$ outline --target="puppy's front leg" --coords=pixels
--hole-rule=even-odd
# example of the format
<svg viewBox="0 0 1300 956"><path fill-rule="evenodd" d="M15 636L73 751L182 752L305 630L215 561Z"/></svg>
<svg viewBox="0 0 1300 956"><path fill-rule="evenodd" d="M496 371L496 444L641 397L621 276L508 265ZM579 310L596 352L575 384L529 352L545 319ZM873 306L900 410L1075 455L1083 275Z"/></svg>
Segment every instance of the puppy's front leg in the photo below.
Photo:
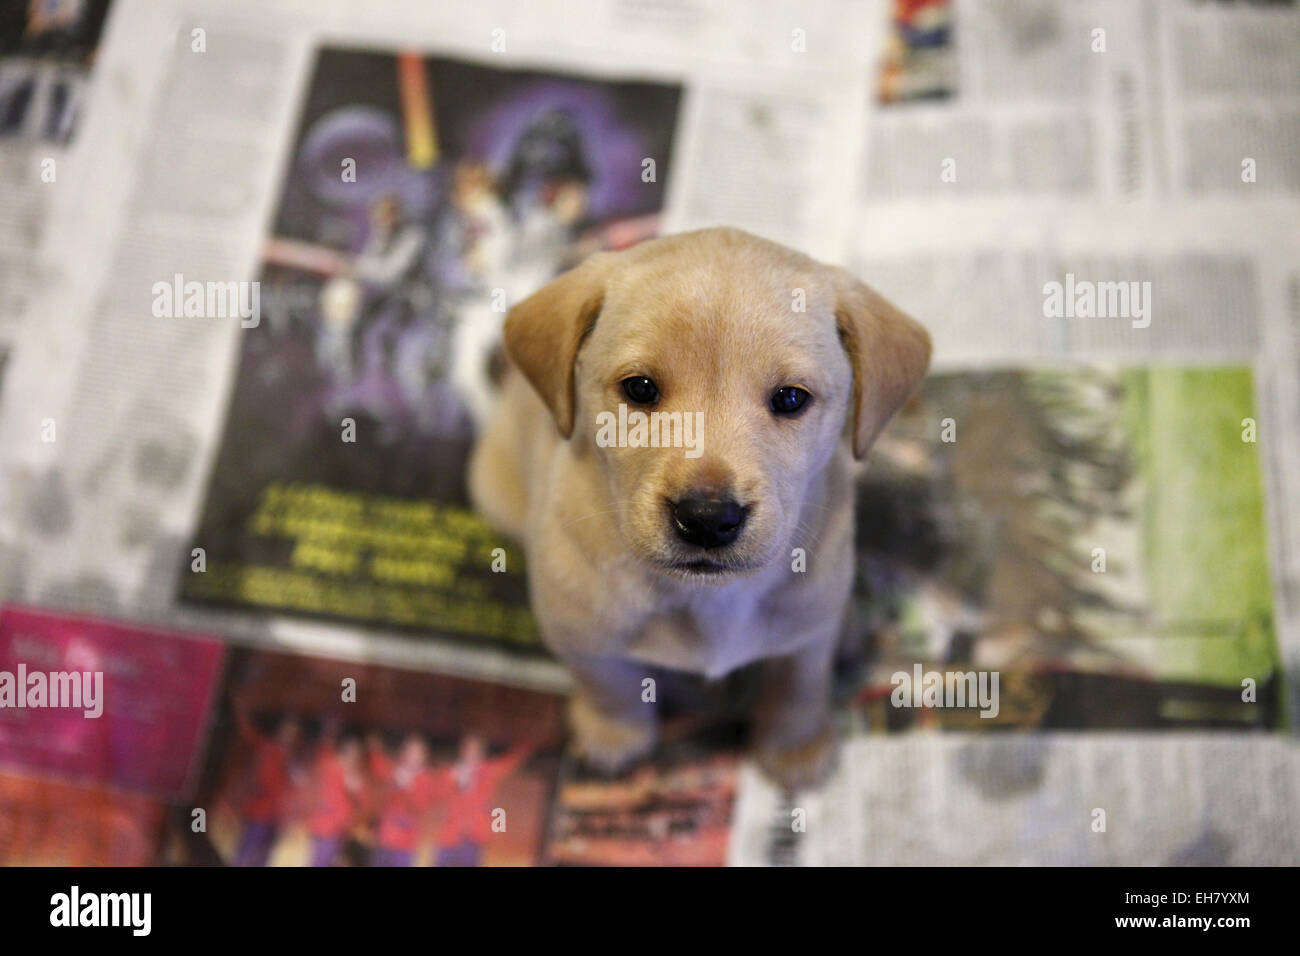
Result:
<svg viewBox="0 0 1300 956"><path fill-rule="evenodd" d="M817 641L792 655L765 661L755 721L755 756L761 770L774 782L789 791L817 784L829 774L835 763L835 738L830 711L832 661L835 644L833 637Z"/></svg>
<svg viewBox="0 0 1300 956"><path fill-rule="evenodd" d="M587 656L565 656L565 662L576 679L577 687L569 706L570 725L576 752L594 769L611 774L617 773L652 751L657 741L658 723L654 704L642 700L642 682L647 675L645 666L621 659Z"/></svg>

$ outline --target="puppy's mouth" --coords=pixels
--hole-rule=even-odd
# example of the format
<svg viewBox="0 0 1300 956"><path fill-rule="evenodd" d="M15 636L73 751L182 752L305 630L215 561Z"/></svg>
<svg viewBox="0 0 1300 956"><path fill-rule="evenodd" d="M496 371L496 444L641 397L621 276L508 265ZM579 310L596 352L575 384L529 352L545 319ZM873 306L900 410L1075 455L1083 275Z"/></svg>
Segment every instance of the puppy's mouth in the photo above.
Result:
<svg viewBox="0 0 1300 956"><path fill-rule="evenodd" d="M662 560L654 562L657 566L671 576L687 580L712 579L746 575L754 572L757 568L744 564L703 558L682 560Z"/></svg>
<svg viewBox="0 0 1300 956"><path fill-rule="evenodd" d="M691 561L670 563L666 566L671 570L691 573L712 574L726 573L731 569L726 565L711 561L702 559Z"/></svg>

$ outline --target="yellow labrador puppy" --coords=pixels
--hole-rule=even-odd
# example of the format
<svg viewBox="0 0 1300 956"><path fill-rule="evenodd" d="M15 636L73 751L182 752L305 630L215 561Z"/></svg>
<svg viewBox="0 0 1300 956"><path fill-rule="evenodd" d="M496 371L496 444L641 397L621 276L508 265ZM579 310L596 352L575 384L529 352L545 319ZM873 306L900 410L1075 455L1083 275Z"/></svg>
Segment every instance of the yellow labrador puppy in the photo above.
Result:
<svg viewBox="0 0 1300 956"><path fill-rule="evenodd" d="M616 253L597 254L517 305L507 315L504 346L514 366L470 463L470 492L486 519L524 545L532 605L546 644L570 667L578 686L569 711L575 745L591 764L613 772L650 751L656 742L655 707L641 697L648 665L717 677L756 660L766 662L754 728L758 765L786 787L812 784L830 768L835 750L828 709L831 663L854 576L852 458L861 458L925 374L932 346L924 329L851 275L744 232L720 227L663 238Z"/></svg>

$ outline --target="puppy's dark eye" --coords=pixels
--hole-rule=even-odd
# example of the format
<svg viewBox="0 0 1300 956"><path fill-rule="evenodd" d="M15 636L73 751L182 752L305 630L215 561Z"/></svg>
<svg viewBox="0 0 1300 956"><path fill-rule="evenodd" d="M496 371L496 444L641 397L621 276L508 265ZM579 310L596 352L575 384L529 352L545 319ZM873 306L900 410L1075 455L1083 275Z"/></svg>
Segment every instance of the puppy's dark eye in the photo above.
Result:
<svg viewBox="0 0 1300 956"><path fill-rule="evenodd" d="M659 391L653 380L644 376L633 376L622 380L621 384L624 392L631 401L637 404L649 405L655 403L659 397Z"/></svg>
<svg viewBox="0 0 1300 956"><path fill-rule="evenodd" d="M778 415L792 415L803 409L811 397L809 392L801 388L793 386L783 386L774 392L769 403L771 410Z"/></svg>

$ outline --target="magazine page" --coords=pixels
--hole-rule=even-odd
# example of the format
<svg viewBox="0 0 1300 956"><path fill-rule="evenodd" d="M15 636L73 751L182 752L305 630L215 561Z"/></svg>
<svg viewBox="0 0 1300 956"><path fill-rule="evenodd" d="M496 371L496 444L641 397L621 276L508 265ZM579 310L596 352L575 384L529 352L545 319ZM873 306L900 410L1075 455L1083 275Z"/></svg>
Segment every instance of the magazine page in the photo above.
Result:
<svg viewBox="0 0 1300 956"><path fill-rule="evenodd" d="M200 777L227 648L209 636L166 631L6 604L0 611L0 865L145 865L158 858L160 833L170 804L189 802Z"/></svg>

